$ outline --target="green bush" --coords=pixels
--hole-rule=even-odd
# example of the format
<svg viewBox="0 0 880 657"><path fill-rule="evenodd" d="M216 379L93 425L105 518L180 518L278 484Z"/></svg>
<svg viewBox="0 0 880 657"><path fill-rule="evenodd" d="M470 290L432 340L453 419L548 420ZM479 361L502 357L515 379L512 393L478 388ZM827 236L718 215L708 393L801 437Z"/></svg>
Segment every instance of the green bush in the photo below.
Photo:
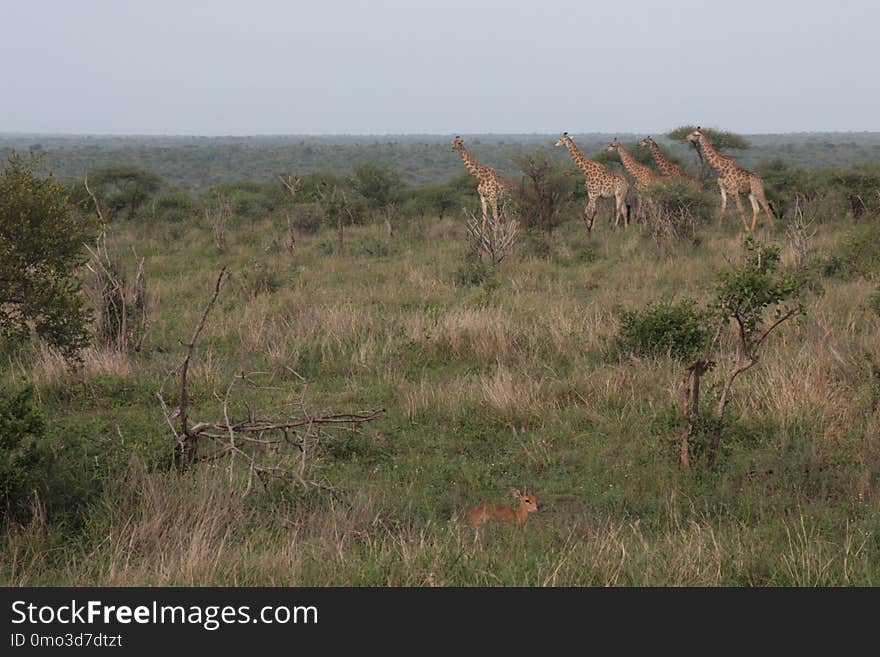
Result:
<svg viewBox="0 0 880 657"><path fill-rule="evenodd" d="M251 220L257 220L265 218L283 208L289 208L293 202L289 193L277 182L236 181L215 186L203 196L206 201L214 202L218 195L228 199L234 214L238 217Z"/></svg>
<svg viewBox="0 0 880 657"><path fill-rule="evenodd" d="M398 173L387 167L371 164L363 164L355 168L352 178L352 186L355 192L364 198L372 208L381 208L390 202L399 200L404 190L404 185Z"/></svg>
<svg viewBox="0 0 880 657"><path fill-rule="evenodd" d="M154 173L132 165L113 165L94 170L89 172L88 176L89 186L98 198L100 203L110 216L126 213L128 217L132 217L162 185L161 177ZM89 197L89 206L93 205Z"/></svg>
<svg viewBox="0 0 880 657"><path fill-rule="evenodd" d="M347 248L348 252L352 255L379 258L388 256L392 254L392 249L388 241L376 237L368 236L358 240L353 240Z"/></svg>
<svg viewBox="0 0 880 657"><path fill-rule="evenodd" d="M154 218L164 221L181 221L194 218L199 213L200 209L199 204L187 193L180 191L172 191L157 196L152 205L151 209Z"/></svg>
<svg viewBox="0 0 880 657"><path fill-rule="evenodd" d="M708 313L695 309L695 302L689 299L685 299L677 303L669 302L655 303L641 310L617 309L620 326L616 342L617 352L646 357L667 356L683 361L695 358L704 349L708 335Z"/></svg>
<svg viewBox="0 0 880 657"><path fill-rule="evenodd" d="M75 358L78 350L88 342L87 324L90 317L77 273L79 268L87 259L84 244L93 242L97 233L97 224L93 217L71 212L67 188L53 177L39 177L34 170L35 161L26 162L13 154L0 174L0 336L13 344L23 342L34 332L69 357Z"/></svg>
<svg viewBox="0 0 880 657"><path fill-rule="evenodd" d="M880 226L870 225L867 229L846 238L841 244L836 251L816 259L816 266L821 274L846 279L861 277L872 279L880 275L880 250L877 246L880 235Z"/></svg>
<svg viewBox="0 0 880 657"><path fill-rule="evenodd" d="M245 269L241 275L240 285L247 295L252 297L264 294L272 294L279 290L285 283L285 276L277 267L269 266L261 262L253 261L249 268Z"/></svg>
<svg viewBox="0 0 880 657"><path fill-rule="evenodd" d="M33 406L33 390L29 387L18 391L0 390L0 515L17 519L26 515L36 494L41 492L44 482L48 456L41 442L45 429L45 422L42 416Z"/></svg>
<svg viewBox="0 0 880 657"><path fill-rule="evenodd" d="M703 189L691 185L686 181L678 179L662 179L646 185L643 191L644 199L649 202L648 209L650 214L655 218L670 222L677 231L688 229L694 230L698 226L711 220L717 208L715 195Z"/></svg>
<svg viewBox="0 0 880 657"><path fill-rule="evenodd" d="M484 262L475 254L468 254L464 263L457 268L454 273L453 278L455 285L460 287L479 286L491 279L493 272L492 267Z"/></svg>
<svg viewBox="0 0 880 657"><path fill-rule="evenodd" d="M102 489L108 477L131 453L119 448L117 441L103 441L100 436L101 428L93 423L76 423L66 426L50 426L34 402L32 387L17 390L0 388L0 521L27 521L37 502L42 506L49 520L78 519L82 510Z"/></svg>
<svg viewBox="0 0 880 657"><path fill-rule="evenodd" d="M294 228L298 231L309 234L315 233L320 230L325 221L324 211L321 205L316 202L299 203L294 206L290 213L291 222Z"/></svg>
<svg viewBox="0 0 880 657"><path fill-rule="evenodd" d="M270 215L274 210L276 206L271 200L261 193L240 191L230 197L230 201L234 215L251 220L263 219Z"/></svg>

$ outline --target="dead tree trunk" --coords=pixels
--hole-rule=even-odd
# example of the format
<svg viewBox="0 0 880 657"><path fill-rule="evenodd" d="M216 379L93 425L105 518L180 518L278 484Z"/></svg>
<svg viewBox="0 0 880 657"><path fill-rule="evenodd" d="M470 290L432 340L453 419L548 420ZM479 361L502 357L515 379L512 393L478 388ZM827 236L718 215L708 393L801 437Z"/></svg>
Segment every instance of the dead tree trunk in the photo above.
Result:
<svg viewBox="0 0 880 657"><path fill-rule="evenodd" d="M181 372L180 387L179 416L181 432L178 436L178 441L176 453L176 462L179 469L184 470L197 459L198 447L198 436L192 432L188 421L187 396L188 398L187 383L188 367L194 352L197 341L205 326L207 318L219 295L226 272L225 265L221 270L216 281L213 295L205 308L191 340L187 345L187 354L180 367Z"/></svg>
<svg viewBox="0 0 880 657"><path fill-rule="evenodd" d="M343 255L344 241L344 231L343 212L343 208L340 206L337 213L338 221L338 241L337 252L340 257Z"/></svg>
<svg viewBox="0 0 880 657"><path fill-rule="evenodd" d="M223 398L223 420L191 422L189 416L188 393L188 372L198 339L205 327L209 313L217 301L226 273L225 266L219 273L212 296L205 308L189 343L185 345L187 351L183 362L166 378L157 394L166 421L175 437L175 464L178 470L183 471L200 462L214 462L223 458L229 458L229 474L231 483L236 463L246 464L248 473L247 482L243 495L250 494L255 474L265 483L269 477L300 485L305 489L316 487L333 492L333 487L306 477L306 460L315 458L315 448L321 440L322 429L341 429L356 431L364 423L376 420L384 414L384 409L356 412L327 414L321 413L305 413L300 417L281 419L261 418L248 405L248 417L242 421L230 420L229 403L233 385L239 380L246 382L256 373L235 375ZM299 473L294 472L282 461L272 464L261 460L285 445L299 449L301 455ZM180 399L178 409L171 413L163 395L166 383L179 371L180 375L179 388Z"/></svg>
<svg viewBox="0 0 880 657"><path fill-rule="evenodd" d="M683 398L683 408L686 425L682 431L679 449L679 463L683 470L687 471L690 467L690 439L693 434L699 418L700 389L701 377L706 370L707 362L698 358L685 368Z"/></svg>

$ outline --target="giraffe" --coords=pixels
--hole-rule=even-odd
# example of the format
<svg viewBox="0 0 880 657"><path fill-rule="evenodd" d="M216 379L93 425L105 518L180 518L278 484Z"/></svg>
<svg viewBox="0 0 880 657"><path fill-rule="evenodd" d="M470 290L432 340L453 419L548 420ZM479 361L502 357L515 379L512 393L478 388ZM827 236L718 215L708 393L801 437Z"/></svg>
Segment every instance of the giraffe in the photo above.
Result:
<svg viewBox="0 0 880 657"><path fill-rule="evenodd" d="M649 167L637 161L621 142L616 137L604 150L607 152L617 151L623 165L630 174L636 180L635 185L636 189L643 189L647 184L659 180L660 176Z"/></svg>
<svg viewBox="0 0 880 657"><path fill-rule="evenodd" d="M621 216L624 221L624 226L628 225L628 215L626 203L626 198L629 187L629 183L624 175L610 172L602 165L586 158L568 134L564 132L555 143L557 147L566 146L575 163L585 175L585 185L588 197L588 202L584 210L584 219L588 232L592 231L593 224L598 210L597 205L599 199L613 196L615 200L615 220L614 225L618 227Z"/></svg>
<svg viewBox="0 0 880 657"><path fill-rule="evenodd" d="M497 222L499 218L498 202L508 195L512 184L500 176L494 168L479 163L473 158L465 147L463 141L459 135L452 140L452 151L458 151L467 169L478 181L478 186L477 190L481 200L482 216L482 221L484 228L487 220L487 207L491 209L493 217Z"/></svg>
<svg viewBox="0 0 880 657"><path fill-rule="evenodd" d="M754 231L758 215L762 207L766 213L770 224L773 225L773 215L765 195L764 182L760 174L741 168L734 159L719 153L712 145L699 126L684 138L686 141L699 143L701 152L711 166L718 171L717 183L721 194L721 217L725 213L728 193L733 195L740 216L746 232ZM740 193L747 193L752 206L753 213L751 226L747 223L740 197Z"/></svg>
<svg viewBox="0 0 880 657"><path fill-rule="evenodd" d="M639 144L639 146L649 148L659 169L664 176L679 178L685 181L695 187L702 187L702 182L697 178L689 174L677 164L668 158L662 151L657 143L650 137L645 137Z"/></svg>
<svg viewBox="0 0 880 657"><path fill-rule="evenodd" d="M635 216L641 219L642 195L646 186L661 179L661 177L649 167L637 161L621 142L616 138L605 148L605 152L617 151L623 165L626 170L632 175L635 180L635 188L638 194L635 211Z"/></svg>

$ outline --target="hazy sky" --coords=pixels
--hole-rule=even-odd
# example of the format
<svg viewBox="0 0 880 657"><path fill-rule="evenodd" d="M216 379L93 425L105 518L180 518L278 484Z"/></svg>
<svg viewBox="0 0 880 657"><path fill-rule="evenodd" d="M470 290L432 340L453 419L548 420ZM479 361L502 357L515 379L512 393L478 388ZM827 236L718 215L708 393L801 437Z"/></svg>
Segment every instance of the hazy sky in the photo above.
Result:
<svg viewBox="0 0 880 657"><path fill-rule="evenodd" d="M731 2L614 0L600 2L440 0L285 0L147 0L0 0L0 132L171 134L260 134L558 132L659 132L684 123L699 123L748 133L829 130L880 130L880 0L736 0Z"/></svg>

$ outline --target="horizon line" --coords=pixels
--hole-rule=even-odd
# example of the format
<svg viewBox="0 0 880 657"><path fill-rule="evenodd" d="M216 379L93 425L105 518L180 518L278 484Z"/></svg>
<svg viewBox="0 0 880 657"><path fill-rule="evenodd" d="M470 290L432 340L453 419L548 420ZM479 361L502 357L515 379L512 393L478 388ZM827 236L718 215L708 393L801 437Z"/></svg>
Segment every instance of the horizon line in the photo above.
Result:
<svg viewBox="0 0 880 657"><path fill-rule="evenodd" d="M115 132L109 133L87 132L1 131L0 138L21 137L67 137L134 138L198 138L211 139L234 138L322 138L345 137L444 137L457 134L468 136L533 136L540 137L561 134L557 132L436 132L380 132L370 133L366 132L308 133L219 133L215 134L193 133L159 133ZM808 130L777 132L734 132L744 136L804 135L817 134L880 134L879 130ZM572 135L651 135L664 136L666 132L656 131L587 131L569 130Z"/></svg>

